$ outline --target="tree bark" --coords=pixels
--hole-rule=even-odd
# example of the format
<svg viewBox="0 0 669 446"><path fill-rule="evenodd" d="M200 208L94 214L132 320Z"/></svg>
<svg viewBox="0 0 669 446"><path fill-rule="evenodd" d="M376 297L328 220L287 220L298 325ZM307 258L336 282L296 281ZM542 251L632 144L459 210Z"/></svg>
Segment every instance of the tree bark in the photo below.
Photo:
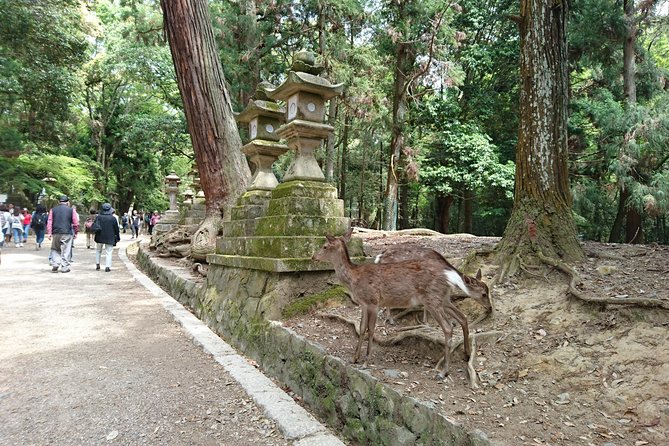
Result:
<svg viewBox="0 0 669 446"><path fill-rule="evenodd" d="M474 233L473 232L473 207L474 195L472 191L467 188L464 192L464 205L463 232L470 234Z"/></svg>
<svg viewBox="0 0 669 446"><path fill-rule="evenodd" d="M415 52L411 43L398 42L397 46L393 91L392 134L390 148L390 156L387 179L387 184L384 199L384 209L383 230L396 230L397 224L399 182L400 173L398 168L404 143L404 133L407 105L407 93L406 89L408 80L407 75L413 67Z"/></svg>
<svg viewBox="0 0 669 446"><path fill-rule="evenodd" d="M250 178L250 170L241 150L241 141L233 115L230 97L226 85L215 42L208 9L208 3L204 0L160 0L164 15L164 24L172 55L179 87L203 190L205 194L207 217L222 217L226 207L232 204L244 192Z"/></svg>
<svg viewBox="0 0 669 446"><path fill-rule="evenodd" d="M190 254L194 259L204 261L207 254L215 252L216 239L222 219L227 211L245 190L250 178L250 169L241 151L241 141L233 114L230 96L225 84L224 76L218 55L206 0L161 0L164 17L164 25L172 56L181 97L200 177L201 186L206 198L206 217L191 238Z"/></svg>
<svg viewBox="0 0 669 446"><path fill-rule="evenodd" d="M624 95L627 107L631 108L635 106L637 100L636 89L635 58L636 54L635 49L637 33L635 0L624 0L624 6L625 28L625 38L623 50L623 83ZM625 211L625 243L643 243L644 239L643 234L643 217L640 211L631 204L626 203L624 207ZM625 194L622 193L623 187L626 191L627 186L621 184L621 199Z"/></svg>
<svg viewBox="0 0 669 446"><path fill-rule="evenodd" d="M348 154L349 138L351 122L351 117L349 113L345 111L344 122L344 126L342 138L342 147L340 171L339 198L345 202L347 193L346 189L347 175Z"/></svg>
<svg viewBox="0 0 669 446"><path fill-rule="evenodd" d="M441 196L437 198L437 231L445 234L449 234L450 216L450 210L453 200L453 195L448 195L446 196Z"/></svg>
<svg viewBox="0 0 669 446"><path fill-rule="evenodd" d="M567 119L568 93L567 38L568 1L521 0L520 19L521 75L520 122L516 161L516 175L514 205L510 219L498 248L499 259L503 261L502 276L515 273L514 260L522 259L526 263L541 263L539 254L571 262L583 259L584 255L577 238L576 230L571 211L571 197L568 180Z"/></svg>

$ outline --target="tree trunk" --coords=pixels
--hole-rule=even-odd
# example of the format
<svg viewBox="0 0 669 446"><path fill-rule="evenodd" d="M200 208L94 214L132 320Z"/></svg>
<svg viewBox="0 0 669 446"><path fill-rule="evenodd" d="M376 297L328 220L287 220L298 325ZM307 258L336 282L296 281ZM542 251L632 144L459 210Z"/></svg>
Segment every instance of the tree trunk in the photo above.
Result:
<svg viewBox="0 0 669 446"><path fill-rule="evenodd" d="M437 231L445 234L449 234L450 213L450 209L453 201L453 195L448 195L446 196L441 196L437 198Z"/></svg>
<svg viewBox="0 0 669 446"><path fill-rule="evenodd" d="M193 237L192 247L194 257L201 259L208 252L213 252L221 218L226 211L245 190L250 178L250 170L241 150L241 141L233 115L230 96L226 88L224 76L218 55L206 0L161 0L166 34L169 42L185 114L198 168L201 183L206 199L206 219Z"/></svg>
<svg viewBox="0 0 669 446"><path fill-rule="evenodd" d="M335 133L329 131L325 145L325 156L324 171L325 181L330 183L334 182L334 175L336 158L337 154L335 148ZM318 18L318 30L319 54L324 57L326 50L326 3L319 3ZM329 102L327 118L328 125L335 127L338 109L338 102L337 98L332 98Z"/></svg>
<svg viewBox="0 0 669 446"><path fill-rule="evenodd" d="M351 123L351 119L350 114L346 111L344 119L344 126L342 138L342 148L340 170L340 179L339 198L345 202L346 202L346 182L348 154L349 136Z"/></svg>
<svg viewBox="0 0 669 446"><path fill-rule="evenodd" d="M399 208L399 212L400 220L399 218L400 229L405 229L409 228L409 187L408 182L404 181L400 186L399 202L400 204Z"/></svg>
<svg viewBox="0 0 669 446"><path fill-rule="evenodd" d="M620 243L621 239L622 230L624 225L624 221L626 212L626 202L629 197L629 193L627 189L623 185L619 189L619 199L617 213L609 236L608 243Z"/></svg>
<svg viewBox="0 0 669 446"><path fill-rule="evenodd" d="M637 30L635 12L635 0L625 0L624 5L625 27L625 40L623 50L623 81L624 95L627 107L631 109L636 103L635 49ZM634 205L626 204L625 208L625 243L643 243L643 217L640 212ZM621 184L621 189L627 187Z"/></svg>
<svg viewBox="0 0 669 446"><path fill-rule="evenodd" d="M577 238L576 230L571 211L571 197L568 180L567 119L568 95L567 42L567 21L568 1L521 0L520 19L520 29L521 67L520 124L516 160L516 175L514 205L511 216L497 250L503 263L501 277L516 273L521 257L525 263L540 263L538 253L570 262L582 260L584 255Z"/></svg>
<svg viewBox="0 0 669 446"><path fill-rule="evenodd" d="M405 117L407 108L407 75L412 71L415 55L415 50L412 43L398 42L397 44L393 91L392 134L390 149L390 156L387 180L387 185L384 198L384 209L383 230L395 230L397 225L399 177L399 166L404 140Z"/></svg>
<svg viewBox="0 0 669 446"><path fill-rule="evenodd" d="M473 205L474 195L470 189L465 189L464 194L464 209L463 228L463 232L470 234L474 233L473 232Z"/></svg>
<svg viewBox="0 0 669 446"><path fill-rule="evenodd" d="M243 19L241 32L244 37L244 44L245 48L241 48L242 52L247 52L246 60L247 68L250 74L251 79L247 81L246 85L250 87L251 91L241 88L239 94L241 107L245 107L248 102L253 95L255 87L260 81L260 73L259 58L256 53L258 45L257 18L257 6L255 0L243 0L240 4L240 8L243 13Z"/></svg>

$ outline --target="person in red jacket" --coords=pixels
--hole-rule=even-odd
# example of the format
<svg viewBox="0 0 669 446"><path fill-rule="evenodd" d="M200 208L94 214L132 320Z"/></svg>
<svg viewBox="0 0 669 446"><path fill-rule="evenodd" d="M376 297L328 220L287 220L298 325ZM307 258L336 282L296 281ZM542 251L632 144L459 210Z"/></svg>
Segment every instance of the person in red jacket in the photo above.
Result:
<svg viewBox="0 0 669 446"><path fill-rule="evenodd" d="M29 213L27 208L23 208L22 212L23 224L23 243L27 243L28 238L31 225L32 215L33 214Z"/></svg>

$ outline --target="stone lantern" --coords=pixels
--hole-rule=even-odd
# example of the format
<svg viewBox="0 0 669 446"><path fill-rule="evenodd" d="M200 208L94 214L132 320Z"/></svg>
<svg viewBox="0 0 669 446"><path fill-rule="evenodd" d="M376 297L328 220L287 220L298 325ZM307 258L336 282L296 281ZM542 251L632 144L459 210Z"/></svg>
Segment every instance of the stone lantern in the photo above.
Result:
<svg viewBox="0 0 669 446"><path fill-rule="evenodd" d="M248 129L250 141L241 148L242 152L249 157L255 168L254 174L250 185L246 190L272 190L279 184L272 170L273 163L284 153L288 150L288 146L279 143L280 136L277 131L284 120L285 109L267 97L267 92L272 85L265 83L260 83L256 89L255 98L250 100L246 108L236 116L236 120L240 123L248 124Z"/></svg>
<svg viewBox="0 0 669 446"><path fill-rule="evenodd" d="M189 205L193 203L194 193L190 188L189 188L185 190L183 194L184 196L184 204L188 204Z"/></svg>
<svg viewBox="0 0 669 446"><path fill-rule="evenodd" d="M274 147L278 144L276 136L287 142L287 147L296 151L296 157L284 176L284 182L268 189L252 189L263 185L259 180L243 194L231 211L231 220L222 224L223 237L217 239L216 254L207 255L207 260L212 268L220 266L269 271L279 273L318 271L332 268L327 264L313 262L312 255L323 244L324 234L343 234L349 228L349 220L344 215L343 201L337 198L337 189L326 181L313 152L334 129L324 123L326 101L339 95L343 88L342 84L335 85L318 76L322 68L316 64L313 53L303 51L295 55L293 63L284 83L272 90L264 89L268 97L285 102L285 122L274 133L261 126L269 122L273 130L278 112L282 109L258 97L238 117L239 122L248 122L251 141L243 149L259 166L264 162L262 176L269 175L272 161L259 158L268 145ZM350 256L362 255L362 243L349 244Z"/></svg>
<svg viewBox="0 0 669 446"><path fill-rule="evenodd" d="M322 67L316 64L314 54L307 51L299 51L294 57L293 63L285 81L277 88L268 92L270 98L284 101L286 105L286 123L278 129L279 136L287 141L288 146L296 151L296 158L284 177L286 182L294 179L301 180L324 181L324 175L314 155L314 151L334 128L323 123L325 115L325 102L341 94L343 90L343 84L332 85L328 80L317 75L322 71Z"/></svg>
<svg viewBox="0 0 669 446"><path fill-rule="evenodd" d="M170 204L169 209L171 211L178 211L177 202L177 195L179 190L178 186L181 181L175 172L171 172L168 176L165 177L165 182L167 186L166 190L168 194Z"/></svg>

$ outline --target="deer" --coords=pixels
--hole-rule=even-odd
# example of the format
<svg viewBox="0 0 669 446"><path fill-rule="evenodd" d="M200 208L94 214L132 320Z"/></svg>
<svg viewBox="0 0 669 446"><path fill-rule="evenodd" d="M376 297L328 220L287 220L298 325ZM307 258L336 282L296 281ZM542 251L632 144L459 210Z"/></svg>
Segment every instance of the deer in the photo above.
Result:
<svg viewBox="0 0 669 446"><path fill-rule="evenodd" d="M358 339L352 363L359 363L365 332L368 336L365 360L371 358L374 332L379 308L410 308L422 304L436 321L442 330L445 343L442 369L437 376L442 380L448 375L450 348L453 328L446 316L451 316L463 325L465 355L468 360L471 353L466 317L451 302L450 297L451 287L457 287L469 294L469 289L458 271L439 262L427 262L421 259L407 260L391 263L368 263L356 264L351 261L346 244L352 233L352 228L342 236L326 235L326 243L311 257L315 261L328 261L334 266L335 275L339 281L348 291L352 301L361 307L361 316Z"/></svg>
<svg viewBox="0 0 669 446"><path fill-rule="evenodd" d="M482 275L480 267L474 277L469 276L461 272L451 264L438 252L430 248L416 247L406 249L398 247L388 249L375 257L374 263L393 263L408 260L422 260L442 264L445 268L453 271L458 274L467 287L465 294L486 309L486 313L492 312L492 307L489 289L486 283L482 281Z"/></svg>

